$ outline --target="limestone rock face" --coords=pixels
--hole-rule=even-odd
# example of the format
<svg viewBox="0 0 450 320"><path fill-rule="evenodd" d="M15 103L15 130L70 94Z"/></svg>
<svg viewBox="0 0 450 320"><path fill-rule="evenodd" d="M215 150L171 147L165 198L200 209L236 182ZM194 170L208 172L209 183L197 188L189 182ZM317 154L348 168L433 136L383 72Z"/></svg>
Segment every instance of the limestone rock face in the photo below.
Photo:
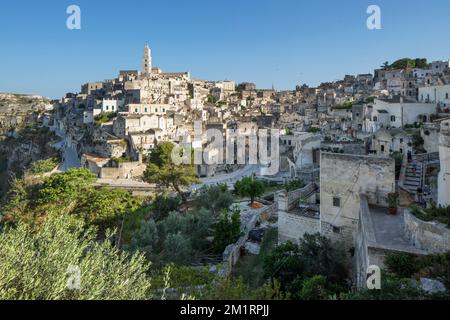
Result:
<svg viewBox="0 0 450 320"><path fill-rule="evenodd" d="M20 177L32 162L52 156L56 153L49 143L55 139L54 134L44 127L42 119L44 114L53 108L49 99L44 97L16 94L0 93L0 195L5 194L8 189L10 178L16 176Z"/></svg>

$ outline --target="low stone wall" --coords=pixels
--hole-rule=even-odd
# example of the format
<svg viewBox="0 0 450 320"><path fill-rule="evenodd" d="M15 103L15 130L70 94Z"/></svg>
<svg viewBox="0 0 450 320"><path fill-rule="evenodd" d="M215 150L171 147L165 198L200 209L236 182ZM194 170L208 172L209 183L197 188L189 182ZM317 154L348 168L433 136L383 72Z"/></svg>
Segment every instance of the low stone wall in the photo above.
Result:
<svg viewBox="0 0 450 320"><path fill-rule="evenodd" d="M128 179L136 177L141 177L146 169L146 165L138 162L126 162L119 164L118 168L114 167L104 167L100 169L99 177L103 179Z"/></svg>
<svg viewBox="0 0 450 320"><path fill-rule="evenodd" d="M405 232L407 237L416 248L432 253L442 253L450 250L450 230L444 225L440 223L423 221L417 218L407 210L405 210L404 214Z"/></svg>

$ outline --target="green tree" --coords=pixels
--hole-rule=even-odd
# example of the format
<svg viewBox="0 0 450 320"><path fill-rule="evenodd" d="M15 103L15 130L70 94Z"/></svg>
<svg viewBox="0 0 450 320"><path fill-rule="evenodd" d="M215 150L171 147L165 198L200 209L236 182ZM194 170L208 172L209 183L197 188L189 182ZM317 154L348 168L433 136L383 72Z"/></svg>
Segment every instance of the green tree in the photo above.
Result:
<svg viewBox="0 0 450 320"><path fill-rule="evenodd" d="M382 70L389 70L389 62L387 61L385 61L382 66L381 65Z"/></svg>
<svg viewBox="0 0 450 320"><path fill-rule="evenodd" d="M179 265L183 265L192 260L192 252L193 254L191 243L189 238L179 232L180 233L175 233L169 234L166 238L164 242L164 249L162 253L164 261L169 261Z"/></svg>
<svg viewBox="0 0 450 320"><path fill-rule="evenodd" d="M150 183L155 183L161 187L172 189L178 193L185 203L188 199L182 189L198 182L199 180L193 165L179 164L175 164L172 160L172 156L175 146L172 142L163 142L157 146L151 151L147 168L144 174L144 180Z"/></svg>
<svg viewBox="0 0 450 320"><path fill-rule="evenodd" d="M326 277L321 275L317 275L305 280L304 281L301 290L299 294L300 299L305 300L324 300L328 298L331 294L331 292L327 290L327 283Z"/></svg>
<svg viewBox="0 0 450 320"><path fill-rule="evenodd" d="M424 140L420 134L421 133L415 133L412 137L413 146L417 148L419 148L424 145Z"/></svg>
<svg viewBox="0 0 450 320"><path fill-rule="evenodd" d="M203 186L200 190L198 195L195 200L195 205L196 209L204 208L210 211L215 215L216 215L224 209L228 209L234 202L234 198L231 192L229 191L227 186L217 185L212 186Z"/></svg>
<svg viewBox="0 0 450 320"><path fill-rule="evenodd" d="M16 228L8 227L0 236L0 299L28 299L41 300L74 299L149 299L150 281L146 274L148 267L142 254L135 254L131 256L115 247L108 241L101 242L97 241L95 228L86 228L81 222L74 225L68 216L58 215L46 220L36 233L26 223L19 223ZM77 280L78 270L80 275L79 281L70 282L71 278ZM68 283L75 285L75 289L71 288Z"/></svg>
<svg viewBox="0 0 450 320"><path fill-rule="evenodd" d="M304 238L300 240L299 244L288 242L276 248L273 253L266 257L264 264L265 273L267 278L275 278L279 280L283 289L290 293L292 297L299 298L301 290L306 279L316 276L324 276L327 284L327 290L333 293L338 293L346 290L346 282L348 275L348 268L345 253L339 244L333 244L326 238L318 234L311 235L306 233Z"/></svg>
<svg viewBox="0 0 450 320"><path fill-rule="evenodd" d="M414 274L420 270L420 265L416 256L412 254L408 253L400 252L392 252L394 253L389 253L386 257L384 262L389 271L395 274L401 278L410 278Z"/></svg>
<svg viewBox="0 0 450 320"><path fill-rule="evenodd" d="M215 252L222 253L227 246L237 241L239 237L241 232L240 227L240 212L239 208L235 207L231 212L226 209L223 210L215 227L213 245Z"/></svg>
<svg viewBox="0 0 450 320"><path fill-rule="evenodd" d="M166 218L170 212L173 212L178 210L181 204L181 199L178 197L170 197L162 195L158 195L152 203L151 206L152 216L157 222Z"/></svg>
<svg viewBox="0 0 450 320"><path fill-rule="evenodd" d="M96 181L96 176L86 169L69 169L67 172L54 174L44 180L42 188L39 191L39 197L38 201L40 204L44 204L52 202L64 202L73 198L77 195L84 192L91 187L91 184Z"/></svg>
<svg viewBox="0 0 450 320"><path fill-rule="evenodd" d="M235 183L234 188L235 193L243 197L250 197L250 204L253 205L256 197L261 196L265 191L265 184L262 182L253 178L254 177L244 177L244 178L240 180Z"/></svg>
<svg viewBox="0 0 450 320"><path fill-rule="evenodd" d="M159 238L156 224L154 220L151 219L147 221L143 220L140 227L137 231L133 236L129 248L132 251L139 251L144 252L148 260L151 260L155 255L158 248L158 242Z"/></svg>

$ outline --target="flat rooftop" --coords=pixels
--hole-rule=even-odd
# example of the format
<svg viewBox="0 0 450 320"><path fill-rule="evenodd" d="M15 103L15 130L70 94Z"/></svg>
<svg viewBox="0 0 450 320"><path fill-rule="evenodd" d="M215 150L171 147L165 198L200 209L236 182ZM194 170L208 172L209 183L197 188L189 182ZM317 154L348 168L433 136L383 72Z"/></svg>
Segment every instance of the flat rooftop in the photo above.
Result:
<svg viewBox="0 0 450 320"><path fill-rule="evenodd" d="M396 215L389 214L388 209L375 206L369 206L369 217L372 223L375 239L377 244L390 249L414 253L423 254L423 251L415 248L406 236L405 232L404 215L404 208L399 208Z"/></svg>
<svg viewBox="0 0 450 320"><path fill-rule="evenodd" d="M396 215L389 214L388 209L374 206L369 206L370 215L373 225L376 239L377 243L388 246L407 246L405 247L412 246L408 240L405 236L404 227L404 222L403 209L399 209Z"/></svg>

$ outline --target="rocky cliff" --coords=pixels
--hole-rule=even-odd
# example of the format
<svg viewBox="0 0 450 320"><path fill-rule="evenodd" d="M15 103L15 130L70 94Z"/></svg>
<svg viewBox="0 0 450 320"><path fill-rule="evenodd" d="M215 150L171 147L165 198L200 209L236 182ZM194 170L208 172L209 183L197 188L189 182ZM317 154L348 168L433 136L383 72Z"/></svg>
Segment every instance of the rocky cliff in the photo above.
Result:
<svg viewBox="0 0 450 320"><path fill-rule="evenodd" d="M0 93L0 198L6 194L11 177L22 175L32 162L54 156L56 152L51 146L56 138L50 130L44 126L42 120L45 114L51 112L52 108L50 100L44 97L15 94L4 94Z"/></svg>

